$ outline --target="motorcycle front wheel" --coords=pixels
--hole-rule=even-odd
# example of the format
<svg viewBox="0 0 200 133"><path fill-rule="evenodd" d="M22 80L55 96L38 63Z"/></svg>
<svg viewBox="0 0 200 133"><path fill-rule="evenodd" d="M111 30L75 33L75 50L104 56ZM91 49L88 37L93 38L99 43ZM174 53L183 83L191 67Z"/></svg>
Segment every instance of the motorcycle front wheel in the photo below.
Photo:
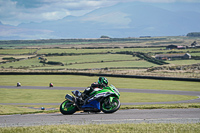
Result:
<svg viewBox="0 0 200 133"><path fill-rule="evenodd" d="M64 115L69 115L75 113L77 111L77 107L71 102L67 100L63 102L60 106L60 112Z"/></svg>
<svg viewBox="0 0 200 133"><path fill-rule="evenodd" d="M105 98L102 103L101 107L103 112L106 113L113 113L117 111L120 107L120 103L119 99L115 97L116 98L113 98L112 102L109 102L110 98L109 100L109 96L108 98Z"/></svg>

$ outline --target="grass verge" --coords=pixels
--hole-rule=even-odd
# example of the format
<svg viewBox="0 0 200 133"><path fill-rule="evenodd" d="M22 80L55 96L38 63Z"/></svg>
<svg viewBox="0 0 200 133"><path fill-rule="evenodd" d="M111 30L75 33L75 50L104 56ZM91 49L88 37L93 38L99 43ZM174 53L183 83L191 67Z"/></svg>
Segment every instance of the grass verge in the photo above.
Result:
<svg viewBox="0 0 200 133"><path fill-rule="evenodd" d="M200 103L183 103L179 104L162 104L146 105L123 105L119 108L122 109L171 109L186 108L200 108Z"/></svg>
<svg viewBox="0 0 200 133"><path fill-rule="evenodd" d="M96 81L97 83L98 77L96 76L87 76L67 75L0 75L0 85L16 86L16 82L21 82L22 86L48 86L50 82L54 83L54 86L73 87L86 87L90 85L92 83ZM172 90L191 91L200 91L200 82L179 81L165 80L142 79L128 78L121 78L107 77L109 84L113 84L114 85L118 88L128 88L147 89L168 90Z"/></svg>
<svg viewBox="0 0 200 133"><path fill-rule="evenodd" d="M7 115L22 114L28 114L43 113L52 113L59 112L59 111L58 109L52 110L42 110L36 109L38 110L34 109L28 107L32 107L31 106L27 107L29 106L25 106L17 105L18 106L14 105L0 105L0 115ZM32 105L33 108L38 106L36 106L36 105ZM43 107L42 105L40 108Z"/></svg>
<svg viewBox="0 0 200 133"><path fill-rule="evenodd" d="M130 132L139 133L186 133L199 133L200 131L200 125L199 123L191 124L171 124L173 123L167 124L162 123L156 124L149 123L151 124L145 123L141 123L143 124L104 124L98 125L94 124L84 125L67 125L69 124L61 125L57 125L41 126L21 127L6 127L0 128L0 132L3 133L11 133L15 132L26 133L30 132L33 133L39 133L37 132L44 133L70 133L94 133L92 132L99 133L132 133Z"/></svg>

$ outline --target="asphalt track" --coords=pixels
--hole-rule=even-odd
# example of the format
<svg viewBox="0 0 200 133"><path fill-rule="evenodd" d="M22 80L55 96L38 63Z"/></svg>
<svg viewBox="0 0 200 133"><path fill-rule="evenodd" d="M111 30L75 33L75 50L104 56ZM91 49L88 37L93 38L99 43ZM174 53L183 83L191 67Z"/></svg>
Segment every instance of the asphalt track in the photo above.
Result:
<svg viewBox="0 0 200 133"><path fill-rule="evenodd" d="M96 114L90 113L84 113L78 112L72 115L62 115L61 113L43 114L35 114L19 115L21 114L15 115L4 115L0 116L0 127L21 126L47 125L56 124L93 124L128 123L200 123L200 109L156 109L146 110L130 109L128 110L119 110L112 114L108 114L100 113ZM186 95L195 96L200 96L200 92L188 91L182 91L160 90L138 89L119 89L120 92L143 93L166 94ZM0 88L15 89L43 89L66 90L84 90L84 87L55 87L51 88L47 87L29 86L16 87L14 86L0 86ZM126 105L159 104L182 103L195 103L200 102L200 98L196 99L183 101L165 102L161 102L141 103L122 103L122 105ZM39 103L42 105L58 105L61 103ZM15 105L24 105L21 103L9 103ZM37 103L31 103L34 105L40 105ZM29 102L24 104L30 104ZM4 103L0 103L1 104L8 104Z"/></svg>

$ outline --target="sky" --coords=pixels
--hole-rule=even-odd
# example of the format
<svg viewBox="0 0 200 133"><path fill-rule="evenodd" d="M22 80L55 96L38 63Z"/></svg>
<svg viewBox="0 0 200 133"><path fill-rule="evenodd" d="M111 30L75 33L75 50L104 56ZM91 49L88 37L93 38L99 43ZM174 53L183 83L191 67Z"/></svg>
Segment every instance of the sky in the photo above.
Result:
<svg viewBox="0 0 200 133"><path fill-rule="evenodd" d="M4 24L13 25L17 26L17 25L21 23L40 22L45 21L62 19L63 18L70 15L75 16L80 16L85 14L93 10L104 7L109 6L111 6L121 2L128 2L135 1L152 3L161 3L186 2L190 3L193 2L200 2L199 0L0 0L0 22Z"/></svg>

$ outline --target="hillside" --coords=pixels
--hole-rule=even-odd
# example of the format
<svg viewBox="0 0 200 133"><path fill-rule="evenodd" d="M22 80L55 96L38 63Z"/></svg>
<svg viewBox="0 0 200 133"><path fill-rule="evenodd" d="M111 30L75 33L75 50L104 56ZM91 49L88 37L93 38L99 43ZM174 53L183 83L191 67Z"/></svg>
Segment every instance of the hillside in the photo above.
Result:
<svg viewBox="0 0 200 133"><path fill-rule="evenodd" d="M129 3L122 3L112 6L104 8L100 8L82 16L74 17L76 16L67 16L62 19L54 21L48 21L40 23L23 23L17 26L8 26L1 24L0 39L29 39L68 38L97 38L102 35L106 35L112 37L127 37L150 36L172 36L185 35L190 32L200 31L200 25L198 24L200 20L200 9L198 8L200 4L175 3L155 4L151 3L131 2ZM4 32L5 30L10 32ZM15 30L11 30L14 28Z"/></svg>

